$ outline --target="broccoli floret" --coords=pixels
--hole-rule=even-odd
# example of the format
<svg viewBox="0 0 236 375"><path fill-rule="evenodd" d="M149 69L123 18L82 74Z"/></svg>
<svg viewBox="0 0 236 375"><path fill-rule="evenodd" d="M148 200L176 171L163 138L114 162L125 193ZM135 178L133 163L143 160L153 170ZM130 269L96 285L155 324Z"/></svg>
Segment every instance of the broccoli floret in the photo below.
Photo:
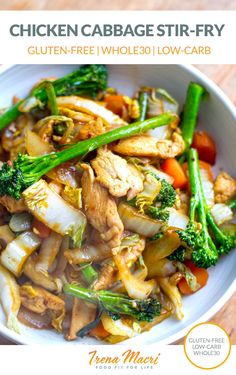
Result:
<svg viewBox="0 0 236 375"><path fill-rule="evenodd" d="M156 202L158 202L161 204L161 208L163 209L167 207L172 207L174 204L176 200L176 192L175 190L170 183L169 184L166 180L162 179L161 182L161 189L159 193L156 198Z"/></svg>
<svg viewBox="0 0 236 375"><path fill-rule="evenodd" d="M168 257L169 260L183 262L185 261L186 249L184 246L181 246L177 249L170 255Z"/></svg>
<svg viewBox="0 0 236 375"><path fill-rule="evenodd" d="M166 113L142 122L136 122L129 125L118 128L92 138L82 141L59 152L35 157L19 154L13 165L5 162L0 170L0 196L7 195L19 200L22 191L33 184L49 171L62 163L74 158L82 156L104 145L120 139L144 132L157 127L171 123L173 120L173 114Z"/></svg>
<svg viewBox="0 0 236 375"><path fill-rule="evenodd" d="M65 284L63 288L65 294L69 294L80 299L86 300L86 301L99 304L101 308L105 311L110 314L126 315L130 316L139 321L152 321L155 317L160 315L161 311L161 306L160 302L156 299L152 298L148 298L144 300L140 300L132 299L125 295L104 290L96 291L84 288L74 284Z"/></svg>
<svg viewBox="0 0 236 375"><path fill-rule="evenodd" d="M215 265L220 255L229 252L235 245L235 237L223 233L214 221L207 206L202 187L200 175L197 150L191 148L188 153L188 165L191 191L189 223L185 231L179 229L177 232L185 245L192 250L191 256L194 263L199 267L206 268ZM197 226L195 222L196 216L199 222ZM213 239L210 234L209 229L213 235Z"/></svg>
<svg viewBox="0 0 236 375"><path fill-rule="evenodd" d="M170 213L169 212L169 211L158 208L159 207L149 206L147 210L147 214L151 216L152 218L166 222L169 220Z"/></svg>
<svg viewBox="0 0 236 375"><path fill-rule="evenodd" d="M182 241L190 248L192 248L195 246L197 239L197 234L196 236L197 231L196 227L194 223L190 221L187 226L185 231L181 230L177 230L176 232L179 236Z"/></svg>

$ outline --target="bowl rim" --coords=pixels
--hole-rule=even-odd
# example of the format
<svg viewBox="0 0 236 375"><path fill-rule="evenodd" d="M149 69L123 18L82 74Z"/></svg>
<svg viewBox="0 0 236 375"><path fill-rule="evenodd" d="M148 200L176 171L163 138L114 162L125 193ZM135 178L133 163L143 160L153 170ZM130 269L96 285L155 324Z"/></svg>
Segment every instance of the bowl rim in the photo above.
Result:
<svg viewBox="0 0 236 375"><path fill-rule="evenodd" d="M144 345L161 345L174 344L184 337L190 329L198 323L207 321L221 309L230 298L236 290L236 279L234 279L230 285L226 290L218 301L207 311L203 314L193 323L189 324L184 328L164 339L154 342L153 339L146 339ZM220 100L221 100L229 112L236 118L236 110L234 105L232 102L218 85L195 67L191 65L185 64L172 64L177 66L191 74L196 78L204 82L205 86L209 87L215 96ZM13 342L12 343L28 345L35 343L35 340L32 340L22 335L20 335L10 330L0 322L0 335ZM0 75L4 73L18 64L8 64L0 66ZM135 344L136 338L135 337L115 345L129 345ZM64 344L59 344L55 343L55 345L66 345ZM85 345L79 343L75 345ZM109 65L117 65L115 64L106 64ZM33 65L31 64L23 64L26 65ZM52 64L45 64L46 65L54 65ZM153 65L160 65L158 64L150 64ZM40 66L44 64L40 64ZM166 64L167 66L170 64Z"/></svg>

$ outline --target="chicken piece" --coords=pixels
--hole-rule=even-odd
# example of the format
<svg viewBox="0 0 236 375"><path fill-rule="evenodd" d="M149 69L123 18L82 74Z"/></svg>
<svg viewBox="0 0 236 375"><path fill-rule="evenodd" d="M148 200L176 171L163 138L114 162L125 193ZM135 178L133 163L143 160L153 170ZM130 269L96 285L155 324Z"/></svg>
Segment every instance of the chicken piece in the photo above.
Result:
<svg viewBox="0 0 236 375"><path fill-rule="evenodd" d="M117 155L113 154L111 151L106 148L100 148L97 153L97 157L91 162L92 166L96 173L98 181L109 190L110 194L116 197L121 197L127 195L128 200L132 199L135 196L143 190L143 183L142 174L132 165L128 164L126 160Z"/></svg>
<svg viewBox="0 0 236 375"><path fill-rule="evenodd" d="M41 314L46 312L46 310L62 311L65 306L65 302L60 298L44 289L44 288L27 284L25 284L20 287L20 293L22 305L33 312Z"/></svg>
<svg viewBox="0 0 236 375"><path fill-rule="evenodd" d="M121 236L124 229L122 222L118 214L117 207L114 199L110 196L108 192L95 178L94 173L91 167L87 164L83 164L82 167L84 171L81 182L82 184L82 193L83 203L86 215L88 220L93 227L98 230L101 235L102 240L104 241L112 248L119 246L121 241Z"/></svg>
<svg viewBox="0 0 236 375"><path fill-rule="evenodd" d="M97 279L93 285L93 289L96 290L104 290L109 289L116 280L117 272L117 271L113 265L109 263L107 263L103 265L99 274L98 281Z"/></svg>
<svg viewBox="0 0 236 375"><path fill-rule="evenodd" d="M82 126L81 127L78 133L78 139L83 140L91 138L104 133L110 130L111 130L109 126L105 124L104 123L101 118L96 118L98 119L94 120L88 122Z"/></svg>
<svg viewBox="0 0 236 375"><path fill-rule="evenodd" d="M181 135L176 131L172 135L171 139L158 140L157 138L152 137L148 135L139 135L132 137L120 140L117 145L113 146L112 150L122 155L142 157L157 157L165 159L174 157L180 154L184 151L185 146L184 141Z"/></svg>
<svg viewBox="0 0 236 375"><path fill-rule="evenodd" d="M11 213L19 213L27 210L27 208L25 204L23 199L17 200L11 197L7 196L4 196L0 197L0 203Z"/></svg>
<svg viewBox="0 0 236 375"><path fill-rule="evenodd" d="M116 145L112 147L113 151L118 153L119 154L128 156L147 157L155 157L158 155L158 151L156 146L157 142L157 139L151 136L147 135L137 135L135 136L120 140Z"/></svg>
<svg viewBox="0 0 236 375"><path fill-rule="evenodd" d="M69 332L67 336L65 337L69 340L73 340L77 338L77 333L83 328L90 323L95 320L96 316L96 306L88 303L84 301L74 298L72 312L71 322Z"/></svg>
<svg viewBox="0 0 236 375"><path fill-rule="evenodd" d="M228 173L224 172L220 172L215 181L214 184L215 202L218 203L225 203L236 195L236 180L229 175Z"/></svg>
<svg viewBox="0 0 236 375"><path fill-rule="evenodd" d="M176 157L176 156L181 154L184 150L185 148L185 144L183 139L181 135L176 131L177 132L173 132L171 139L172 140L160 140L156 143L157 151L157 156L163 159L172 158Z"/></svg>

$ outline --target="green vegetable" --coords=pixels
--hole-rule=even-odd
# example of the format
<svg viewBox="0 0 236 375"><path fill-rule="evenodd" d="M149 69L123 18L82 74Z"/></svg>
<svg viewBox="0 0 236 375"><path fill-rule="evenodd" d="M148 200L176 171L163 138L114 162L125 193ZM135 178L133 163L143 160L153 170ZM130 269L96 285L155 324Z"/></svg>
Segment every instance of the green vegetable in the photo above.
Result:
<svg viewBox="0 0 236 375"><path fill-rule="evenodd" d="M182 136L185 142L186 148L187 151L190 147L192 143L193 135L195 130L197 119L200 104L202 97L205 92L205 89L197 83L191 82L188 87L187 94L184 106L181 124Z"/></svg>
<svg viewBox="0 0 236 375"><path fill-rule="evenodd" d="M233 199L226 204L230 207L228 208L231 208L232 210L236 209L236 198Z"/></svg>
<svg viewBox="0 0 236 375"><path fill-rule="evenodd" d="M97 278L98 278L98 274L96 270L94 268L90 263L86 264L83 264L81 268L81 272L83 276L83 277L88 284L88 285L92 285Z"/></svg>
<svg viewBox="0 0 236 375"><path fill-rule="evenodd" d="M22 191L33 184L49 171L62 163L74 158L83 156L96 149L104 145L112 142L116 140L131 136L137 134L142 133L154 128L168 124L173 121L174 115L167 113L151 119L140 122L136 122L127 126L114 129L104 134L99 135L93 138L87 139L56 153L47 154L42 156L34 157L19 154L17 158L13 163L13 166L7 162L4 163L0 171L0 196L6 195L11 196L16 199L19 199Z"/></svg>
<svg viewBox="0 0 236 375"><path fill-rule="evenodd" d="M153 236L148 238L147 241L150 242L155 241L163 237L164 235L164 233L162 232L158 232L160 233L157 233Z"/></svg>
<svg viewBox="0 0 236 375"><path fill-rule="evenodd" d="M148 207L148 208L146 213L151 216L151 217L155 219L160 220L167 222L168 222L170 215L169 211L167 210L163 210L157 207L152 206Z"/></svg>
<svg viewBox="0 0 236 375"><path fill-rule="evenodd" d="M64 293L71 295L80 299L85 300L89 302L99 304L102 308L102 309L108 313L115 314L127 315L132 317L140 321L152 321L155 317L160 315L161 309L160 302L156 299L152 298L148 298L144 300L140 300L132 299L125 295L104 290L96 291L84 288L77 285L71 284L65 284L63 288Z"/></svg>
<svg viewBox="0 0 236 375"><path fill-rule="evenodd" d="M59 112L56 99L56 95L54 87L52 83L53 82L47 81L41 86L45 86L46 91L48 98L48 102L50 103L51 115L55 115L55 116L59 115Z"/></svg>
<svg viewBox="0 0 236 375"><path fill-rule="evenodd" d="M169 261L170 260L174 260L173 261L175 260L180 262L184 262L185 261L186 249L184 246L180 246L180 247L176 249L173 253L168 256Z"/></svg>
<svg viewBox="0 0 236 375"><path fill-rule="evenodd" d="M161 182L161 189L159 193L156 198L156 202L160 203L161 208L163 209L167 207L171 207L174 205L176 198L176 192L175 190L170 183L169 184L166 180L162 179Z"/></svg>
<svg viewBox="0 0 236 375"><path fill-rule="evenodd" d="M107 85L107 72L106 68L102 65L86 65L71 73L65 76L54 81L52 81L52 85L54 89L56 96L77 95L83 95L93 97L101 90L105 90ZM34 89L26 99L20 101L16 104L8 109L2 114L0 116L0 130L1 130L17 118L21 114L20 107L23 106L25 101L32 97L38 100L43 103L47 103L48 97L47 91L43 83Z"/></svg>
<svg viewBox="0 0 236 375"><path fill-rule="evenodd" d="M65 132L67 128L66 124L64 123L57 123L59 124L55 124L53 127L53 131L55 135L59 136L63 136L63 135Z"/></svg>
<svg viewBox="0 0 236 375"><path fill-rule="evenodd" d="M146 117L148 104L148 93L146 92L140 92L138 101L139 103L139 107L140 115L138 119L138 121L144 121Z"/></svg>
<svg viewBox="0 0 236 375"><path fill-rule="evenodd" d="M191 257L193 262L199 267L206 268L215 265L220 255L224 253L228 253L235 246L235 237L225 234L216 224L207 206L203 191L201 182L197 150L191 148L188 153L188 164L189 176L191 191L190 210L189 217L190 219L186 231L178 230L177 232L182 240L192 251ZM201 225L200 226L195 223L196 215ZM213 234L213 238L212 238L208 230Z"/></svg>

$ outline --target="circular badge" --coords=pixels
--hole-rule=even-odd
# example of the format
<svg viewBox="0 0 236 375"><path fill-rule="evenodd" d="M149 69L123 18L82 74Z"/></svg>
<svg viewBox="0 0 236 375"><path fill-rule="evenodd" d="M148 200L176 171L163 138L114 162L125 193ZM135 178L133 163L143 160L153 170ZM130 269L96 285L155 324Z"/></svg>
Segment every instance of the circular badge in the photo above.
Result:
<svg viewBox="0 0 236 375"><path fill-rule="evenodd" d="M225 330L216 324L207 322L209 323L201 323L193 327L188 333L185 339L184 344L184 349L187 359L195 366L202 369L213 369L218 367L222 365L228 358L230 354L231 348L231 344L230 339L228 335Z"/></svg>

